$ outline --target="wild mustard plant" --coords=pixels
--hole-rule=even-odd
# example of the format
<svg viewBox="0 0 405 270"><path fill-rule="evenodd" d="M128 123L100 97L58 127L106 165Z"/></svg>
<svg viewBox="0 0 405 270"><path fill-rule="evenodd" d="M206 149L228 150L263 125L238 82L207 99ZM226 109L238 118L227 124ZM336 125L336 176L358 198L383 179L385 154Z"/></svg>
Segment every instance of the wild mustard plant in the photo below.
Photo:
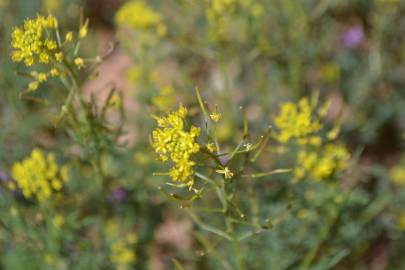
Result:
<svg viewBox="0 0 405 270"><path fill-rule="evenodd" d="M15 163L12 168L12 176L15 180L15 185L13 181L9 183L9 187L13 190L17 188L21 189L23 196L27 199L35 199L39 202L43 202L49 199L55 193L59 193L62 189L64 184L69 178L67 165L59 166L56 162L54 154L50 153L46 155L39 149L34 149L29 157L20 162Z"/></svg>
<svg viewBox="0 0 405 270"><path fill-rule="evenodd" d="M263 220L255 215L248 215L243 207L236 198L247 196L246 189L251 189L255 178L268 177L275 174L289 172L289 169L276 169L263 173L251 173L251 167L263 152L270 137L270 132L263 136L254 144L248 141L249 131L247 119L244 119L243 138L237 146L231 151L223 151L216 136L216 127L221 121L221 113L217 107L213 110L209 110L203 101L197 89L196 93L204 124L201 129L191 125L189 132L185 128L187 109L181 105L178 111L172 112L165 117L155 117L158 126L152 133L152 146L162 162L170 160L174 163L174 167L167 173L156 173L155 175L170 175L174 181L186 182L182 184L167 184L180 192L168 193L161 188L161 192L169 198L179 202L198 226L202 229L229 242L235 251L235 258L231 258L229 262L225 260L223 264L229 265L236 264L241 269L245 269L246 259L241 248L241 241L267 229L283 220L288 212L289 206L280 217L275 218L274 224L267 218ZM182 196L184 186L193 192L190 196ZM200 235L200 242L209 250L205 237ZM223 219L222 224L227 224L223 229L217 219ZM250 178L252 183L244 182L243 178ZM212 196L218 196L216 201L207 198ZM211 220L206 223L204 219Z"/></svg>

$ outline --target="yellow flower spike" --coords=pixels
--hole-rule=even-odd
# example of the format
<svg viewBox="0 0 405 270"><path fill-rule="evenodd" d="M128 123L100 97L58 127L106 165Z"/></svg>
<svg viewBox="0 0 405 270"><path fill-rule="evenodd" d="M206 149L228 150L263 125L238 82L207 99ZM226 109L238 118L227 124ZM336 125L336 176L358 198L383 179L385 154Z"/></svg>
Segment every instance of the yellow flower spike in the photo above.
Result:
<svg viewBox="0 0 405 270"><path fill-rule="evenodd" d="M79 57L75 59L74 62L78 69L81 69L84 65L84 60L81 58Z"/></svg>
<svg viewBox="0 0 405 270"><path fill-rule="evenodd" d="M71 31L67 33L65 37L65 41L67 42L71 42L73 39L73 31L72 33Z"/></svg>
<svg viewBox="0 0 405 270"><path fill-rule="evenodd" d="M230 179L234 176L233 171L232 173L228 167L226 167L223 169L216 170L217 173L222 174L224 175L225 179Z"/></svg>

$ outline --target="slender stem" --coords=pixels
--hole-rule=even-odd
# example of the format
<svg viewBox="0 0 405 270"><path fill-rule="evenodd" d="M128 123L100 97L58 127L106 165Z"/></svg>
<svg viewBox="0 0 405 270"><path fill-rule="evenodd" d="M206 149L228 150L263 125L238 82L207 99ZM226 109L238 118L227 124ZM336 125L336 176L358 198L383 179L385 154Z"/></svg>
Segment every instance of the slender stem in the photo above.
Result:
<svg viewBox="0 0 405 270"><path fill-rule="evenodd" d="M239 270L244 270L246 269L245 265L245 261L243 256L241 252L241 244L239 238L235 236L233 239L233 243L236 259L238 264Z"/></svg>

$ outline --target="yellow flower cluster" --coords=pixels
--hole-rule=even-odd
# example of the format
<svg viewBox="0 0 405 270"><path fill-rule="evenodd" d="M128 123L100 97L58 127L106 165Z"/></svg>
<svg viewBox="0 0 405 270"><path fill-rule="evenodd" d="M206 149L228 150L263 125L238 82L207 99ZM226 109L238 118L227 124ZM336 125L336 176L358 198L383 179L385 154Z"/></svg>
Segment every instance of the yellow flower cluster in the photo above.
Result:
<svg viewBox="0 0 405 270"><path fill-rule="evenodd" d="M64 46L73 41L73 32L68 32L63 43L58 36L58 20L51 14L46 17L39 15L34 19L27 19L21 27L16 27L12 33L12 41L11 43L14 50L11 55L13 61L18 62L23 62L28 68L35 64L41 64L47 66L47 70L44 72L32 72L31 76L34 80L28 85L28 89L32 91L36 90L40 84L46 81L50 77L60 76L63 72L62 71L63 67L62 63L66 56L63 50ZM84 25L82 25L79 31L78 38L84 38L87 33L88 20ZM74 63L77 67L79 69L84 66L84 60L81 57L75 58Z"/></svg>
<svg viewBox="0 0 405 270"><path fill-rule="evenodd" d="M162 161L166 161L170 159L175 165L170 169L169 174L174 181L186 182L191 187L193 183L193 176L194 172L193 167L196 163L191 160L191 156L199 151L200 147L196 140L200 133L200 129L194 126L191 126L190 130L186 132L184 125L184 121L187 114L187 109L182 106L178 109L180 110L171 113L166 117L157 117L158 128L154 130L152 134L153 146L155 150L159 155Z"/></svg>
<svg viewBox="0 0 405 270"><path fill-rule="evenodd" d="M131 242L127 239L121 239L117 241L111 246L111 251L110 258L111 262L115 265L117 270L122 270L131 269L130 265L135 261L136 257L134 251L130 246L134 243L132 242Z"/></svg>
<svg viewBox="0 0 405 270"><path fill-rule="evenodd" d="M129 1L120 8L116 14L116 21L118 25L130 27L136 30L151 30L155 31L158 35L163 36L166 34L167 30L166 25L164 24L162 16L157 12L152 9L146 4L142 1Z"/></svg>
<svg viewBox="0 0 405 270"><path fill-rule="evenodd" d="M395 184L400 185L405 185L405 166L398 165L394 167L390 170L391 181L392 180Z"/></svg>
<svg viewBox="0 0 405 270"><path fill-rule="evenodd" d="M305 176L309 176L314 178L316 180L321 180L327 178L337 171L346 169L348 165L347 162L350 156L346 148L343 145L331 143L324 146L324 147L309 151L301 150L303 151L298 152L296 169L295 167L294 171L294 175L297 180Z"/></svg>
<svg viewBox="0 0 405 270"><path fill-rule="evenodd" d="M51 34L57 27L58 23L57 19L52 14L45 18L45 17L38 15L36 19L29 19L25 20L23 27L16 27L12 34L12 45L15 50L13 51L12 56L13 61L19 62L23 61L27 67L37 63L47 64L53 59L57 59L56 54L60 52L56 40Z"/></svg>
<svg viewBox="0 0 405 270"><path fill-rule="evenodd" d="M118 218L114 218L107 221L105 228L105 234L108 241L112 243L111 248L111 252L109 257L111 261L115 266L115 269L125 270L126 269L132 269L131 265L136 259L136 255L133 249L133 245L137 242L137 236L134 232L130 231L120 231L122 228L122 224Z"/></svg>
<svg viewBox="0 0 405 270"><path fill-rule="evenodd" d="M296 104L289 102L282 104L279 115L275 117L274 122L278 130L275 138L281 143L286 143L293 139L297 139L300 144L310 143L318 146L321 142L319 137L313 134L322 129L322 125L315 115L313 106L309 102L308 98L304 97ZM324 110L320 110L317 116L322 116Z"/></svg>
<svg viewBox="0 0 405 270"><path fill-rule="evenodd" d="M40 202L44 201L51 197L52 193L60 191L62 189L63 185L68 179L68 167L66 166L59 167L55 160L55 156L51 153L45 156L45 155L40 149L34 149L29 157L20 162L15 163L12 168L12 176L18 186L22 191L24 197L28 199L35 197ZM16 188L13 181L10 186L11 190Z"/></svg>

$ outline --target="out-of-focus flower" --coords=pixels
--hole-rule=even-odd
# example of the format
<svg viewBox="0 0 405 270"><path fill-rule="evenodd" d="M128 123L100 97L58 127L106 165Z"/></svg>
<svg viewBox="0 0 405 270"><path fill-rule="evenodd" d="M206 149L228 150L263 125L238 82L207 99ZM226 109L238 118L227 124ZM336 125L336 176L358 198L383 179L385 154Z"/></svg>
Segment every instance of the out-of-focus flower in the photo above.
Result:
<svg viewBox="0 0 405 270"><path fill-rule="evenodd" d="M392 182L393 182L398 185L405 185L405 166L397 165L390 170L390 174Z"/></svg>
<svg viewBox="0 0 405 270"><path fill-rule="evenodd" d="M216 112L212 112L210 115L211 120L215 122L216 124L221 118L221 114L219 112L215 111Z"/></svg>
<svg viewBox="0 0 405 270"><path fill-rule="evenodd" d="M116 266L116 269L121 270L131 269L130 267L133 262L134 262L136 258L135 254L133 250L126 241L120 239L120 240L116 241L111 247L111 251L110 258L111 262Z"/></svg>
<svg viewBox="0 0 405 270"><path fill-rule="evenodd" d="M342 43L345 47L352 48L359 46L363 41L365 37L365 35L363 27L358 25L359 26L355 26L351 27L344 32L341 36L341 39Z"/></svg>
<svg viewBox="0 0 405 270"><path fill-rule="evenodd" d="M9 175L4 171L2 170L0 170L0 181L7 183L10 179Z"/></svg>
<svg viewBox="0 0 405 270"><path fill-rule="evenodd" d="M121 202L125 201L125 200L127 196L125 189L123 187L119 187L117 188L112 191L112 195L113 199L117 201L117 202Z"/></svg>
<svg viewBox="0 0 405 270"><path fill-rule="evenodd" d="M158 109L162 111L167 111L172 110L174 106L176 101L175 98L175 92L172 86L166 86L162 88L161 88L159 93L160 94L152 98L152 104Z"/></svg>
<svg viewBox="0 0 405 270"><path fill-rule="evenodd" d="M44 201L50 198L53 193L58 192L62 189L63 185L68 179L68 170L66 166L59 167L56 162L54 154L51 153L45 156L45 155L40 149L34 149L29 157L20 162L15 163L12 168L12 176L18 186L22 191L23 196L28 199L35 197L40 202ZM16 186L10 186L13 191Z"/></svg>
<svg viewBox="0 0 405 270"><path fill-rule="evenodd" d="M304 150L299 152L297 156L297 162L296 166L294 170L294 175L297 180L304 177L306 175L312 177L316 180L321 180L330 177L333 173L337 171L346 169L348 165L348 161L350 156L347 150L343 145L330 143L324 146L315 150L309 151Z"/></svg>
<svg viewBox="0 0 405 270"><path fill-rule="evenodd" d="M303 144L308 142L308 137L322 128L321 124L314 114L314 108L310 104L308 98L304 97L298 103L298 105L290 102L284 103L281 107L280 114L273 119L278 130L276 134L276 139L281 143L286 143L292 139L296 139Z"/></svg>
<svg viewBox="0 0 405 270"><path fill-rule="evenodd" d="M129 1L122 6L118 11L115 18L118 25L129 27L134 29L143 31L152 30L160 36L165 35L167 30L162 17L159 13L150 8L144 1Z"/></svg>
<svg viewBox="0 0 405 270"><path fill-rule="evenodd" d="M78 69L81 69L84 65L84 60L82 58L78 57L79 58L75 58L74 62Z"/></svg>
<svg viewBox="0 0 405 270"><path fill-rule="evenodd" d="M55 227L60 228L62 227L65 222L65 220L63 216L64 215L58 214L54 216L52 220L52 223Z"/></svg>
<svg viewBox="0 0 405 270"><path fill-rule="evenodd" d="M208 151L212 153L216 151L217 149L215 145L216 144L209 142L211 143L207 143L206 145L206 149L207 147Z"/></svg>

